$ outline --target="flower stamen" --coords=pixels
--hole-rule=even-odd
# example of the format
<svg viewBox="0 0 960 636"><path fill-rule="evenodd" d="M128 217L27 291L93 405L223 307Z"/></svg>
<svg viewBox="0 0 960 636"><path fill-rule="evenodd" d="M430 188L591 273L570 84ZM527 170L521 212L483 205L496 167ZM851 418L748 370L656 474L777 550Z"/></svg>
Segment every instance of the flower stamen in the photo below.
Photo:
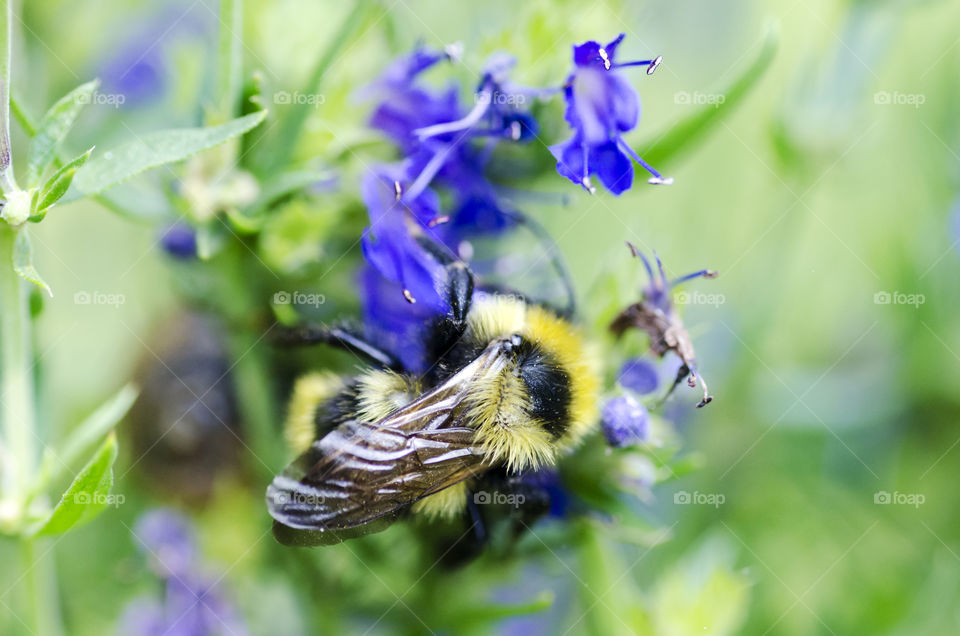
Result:
<svg viewBox="0 0 960 636"><path fill-rule="evenodd" d="M598 53L603 63L605 70L611 70L611 62L605 49L601 47L598 51Z"/></svg>

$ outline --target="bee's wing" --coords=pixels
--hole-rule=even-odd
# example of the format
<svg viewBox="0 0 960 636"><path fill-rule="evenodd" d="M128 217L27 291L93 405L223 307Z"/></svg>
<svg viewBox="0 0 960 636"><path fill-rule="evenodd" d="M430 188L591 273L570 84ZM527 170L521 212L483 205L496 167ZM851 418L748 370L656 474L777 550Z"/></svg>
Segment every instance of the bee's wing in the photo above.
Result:
<svg viewBox="0 0 960 636"><path fill-rule="evenodd" d="M285 528L275 527L279 540L289 543L313 544L332 543L382 529L410 504L488 469L482 453L475 446L475 430L463 425L463 398L478 373L495 372L504 362L504 347L499 343L492 345L472 363L444 383L375 424L351 419L317 441L267 487L267 502L271 516ZM307 535L291 531L310 531Z"/></svg>

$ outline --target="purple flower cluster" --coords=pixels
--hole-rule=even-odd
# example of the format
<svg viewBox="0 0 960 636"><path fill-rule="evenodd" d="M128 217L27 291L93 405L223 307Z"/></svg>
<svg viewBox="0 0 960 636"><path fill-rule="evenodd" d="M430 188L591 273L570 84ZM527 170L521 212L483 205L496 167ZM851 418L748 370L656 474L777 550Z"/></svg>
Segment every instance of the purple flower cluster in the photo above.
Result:
<svg viewBox="0 0 960 636"><path fill-rule="evenodd" d="M511 208L485 173L495 149L500 142L523 143L536 137L540 127L529 108L531 101L563 91L566 101L565 118L574 132L569 140L552 148L559 173L592 191L589 176L594 174L616 195L631 187L633 171L631 157L652 172L651 183L670 183L633 153L620 136L635 127L639 116L638 97L617 69L644 63L651 74L661 59L616 64L614 56L622 35L605 47L591 41L574 47L574 71L562 89L537 89L520 86L509 79L516 60L503 53L491 55L484 66L469 109L460 102L458 88L433 89L420 82L421 75L441 62L455 60L459 52L450 47L443 51L421 47L393 62L366 92L377 101L369 124L394 142L402 156L396 163L371 167L362 181L362 196L371 222L361 239L367 267L361 274L365 323L372 339L395 353L410 369L420 370L423 353L417 344L422 327L448 310L438 291L442 267L437 250L445 251L450 258L468 259L471 239L503 233L516 226L519 212Z"/></svg>
<svg viewBox="0 0 960 636"><path fill-rule="evenodd" d="M138 597L128 605L118 624L117 633L124 636L242 636L248 633L244 624L234 609L224 598L218 587L218 581L202 573L197 566L197 551L190 524L181 516L168 510L154 510L143 515L134 528L134 534L147 558L151 570L165 583L162 601L149 597Z"/></svg>

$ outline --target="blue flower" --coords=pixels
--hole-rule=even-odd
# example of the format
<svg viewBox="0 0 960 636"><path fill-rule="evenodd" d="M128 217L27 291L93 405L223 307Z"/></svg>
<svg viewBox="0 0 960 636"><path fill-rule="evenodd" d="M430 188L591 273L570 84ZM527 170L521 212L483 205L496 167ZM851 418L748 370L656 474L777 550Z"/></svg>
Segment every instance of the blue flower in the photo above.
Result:
<svg viewBox="0 0 960 636"><path fill-rule="evenodd" d="M469 234L498 233L513 226L493 186L484 175L485 166L499 140L525 141L536 134L537 124L526 108L527 102L540 91L516 86L509 81L509 73L515 63L513 58L504 54L494 54L487 62L477 89L474 108L463 115L455 86L437 93L416 85L419 74L453 54L419 48L392 64L371 89L381 100L370 121L371 126L386 133L399 147L404 156L405 173L396 177L403 190L402 198L408 203L416 199L428 187L448 188L452 195L450 226L437 230L437 236L452 248ZM483 140L482 144L474 144L472 140Z"/></svg>
<svg viewBox="0 0 960 636"><path fill-rule="evenodd" d="M602 412L602 430L609 444L615 447L623 447L636 442L644 441L648 438L649 430L649 415L643 405L630 395L622 395L610 399L604 406Z"/></svg>
<svg viewBox="0 0 960 636"><path fill-rule="evenodd" d="M624 363L618 376L618 383L622 386L631 390L640 395L652 393L657 390L659 383L659 375L657 369L647 360L640 358L634 358Z"/></svg>
<svg viewBox="0 0 960 636"><path fill-rule="evenodd" d="M165 510L147 512L135 526L134 533L139 541L139 546L147 555L153 571L166 582L163 601L148 597L135 598L126 608L118 623L117 633L123 636L241 636L247 634L246 627L233 607L223 597L217 586L217 581L199 571L196 561L196 548L192 531L186 519L176 513Z"/></svg>
<svg viewBox="0 0 960 636"><path fill-rule="evenodd" d="M385 278L400 285L404 297L411 304L419 302L438 310L443 310L443 302L435 284L441 272L442 266L415 237L430 232L430 226L435 225L440 218L438 197L431 189L423 189L413 198L404 197L401 178L405 175L403 166L379 166L367 173L362 182L362 197L367 208L371 225L363 231L362 244L365 260Z"/></svg>
<svg viewBox="0 0 960 636"><path fill-rule="evenodd" d="M707 269L700 270L669 280L666 275L661 260L655 251L654 258L657 265L657 272L655 273L648 258L633 245L628 242L628 246L635 257L640 259L643 264L648 276L648 283L643 289L643 300L652 305L668 316L675 315L675 310L671 298L671 289L689 280L701 277L706 278L713 278L717 277L717 272Z"/></svg>
<svg viewBox="0 0 960 636"><path fill-rule="evenodd" d="M640 108L637 94L617 69L629 66L647 66L647 74L652 74L662 61L661 57L649 60L621 63L615 61L616 50L625 35L621 35L604 47L592 40L573 47L574 69L563 87L566 104L565 119L575 133L569 140L549 148L557 161L557 172L592 193L596 191L589 177L596 175L607 189L617 195L630 188L633 180L633 161L637 162L652 175L648 181L652 184L671 184L673 179L664 177L634 152L621 136L635 127L639 118Z"/></svg>
<svg viewBox="0 0 960 636"><path fill-rule="evenodd" d="M175 258L179 259L188 260L196 257L197 253L197 241L195 231L188 225L181 223L176 223L167 228L161 238L161 244L165 251Z"/></svg>
<svg viewBox="0 0 960 636"><path fill-rule="evenodd" d="M531 96L549 92L520 87L510 82L509 75L516 63L516 59L506 53L494 53L487 61L474 97L475 104L471 111L461 118L421 128L414 132L423 140L454 133L461 133L458 137L475 136L503 137L517 141L527 141L537 134L538 123L525 107Z"/></svg>

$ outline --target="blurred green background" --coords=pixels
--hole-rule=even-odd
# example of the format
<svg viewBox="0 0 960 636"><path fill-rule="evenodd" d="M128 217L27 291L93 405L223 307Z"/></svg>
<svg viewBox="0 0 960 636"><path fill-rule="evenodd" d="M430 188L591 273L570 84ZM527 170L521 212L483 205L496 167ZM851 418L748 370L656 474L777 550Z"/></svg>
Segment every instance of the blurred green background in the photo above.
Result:
<svg viewBox="0 0 960 636"><path fill-rule="evenodd" d="M367 109L353 95L399 52L419 41L438 46L461 40L465 49L463 68L454 71L468 84L486 53L505 48L518 57L516 81L533 87L559 83L568 71L570 44L627 33L622 56L664 55L665 63L654 77L631 76L644 104L641 124L627 139L641 154L676 122L718 95L756 58L771 28L780 41L773 63L751 93L705 137L658 167L677 180L671 188L638 187L618 199L603 192L591 198L553 174L534 184L540 190L569 192L571 205L534 208L567 257L583 299L608 275L641 283L641 273L622 246L624 239L656 249L674 275L709 266L721 276L686 287L694 301L681 309L716 401L680 420L683 453L696 459L700 469L656 489L644 508L661 529L651 549L605 537L597 547L617 595L630 584L625 607L643 598L658 608L649 633L944 634L960 632L960 522L956 502L956 475L960 473L960 296L957 292L960 231L960 3L941 1L515 2L449 3L389 0L328 72L325 103L312 114L297 155L329 157L362 136ZM498 629L552 633L598 631L589 620L570 625L587 608L576 602L588 564L562 549L545 551L527 565L502 571L471 569L449 576L442 598L417 592L440 574L396 565L416 558L403 533L370 543L372 568L359 567L349 550L285 554L269 535L260 482L250 479L227 483L197 515L205 554L221 571L253 633L364 632L371 622L330 609L358 607L373 617L386 613L372 633L420 633L432 628L410 619L422 609L532 598L551 588L558 598L542 620L501 622ZM126 220L90 202L66 207L34 231L37 265L54 290L37 327L44 420L70 426L123 384L151 354L157 333L177 312L177 298L154 224ZM206 62L215 40L216 2L43 1L23 6L22 38L15 46L15 86L33 113L147 40L171 62L162 99L89 107L70 142L72 150L124 140L130 132L196 124L209 73ZM116 492L126 493L126 503L54 545L69 633L107 634L129 598L151 586L128 530L142 509L164 503L148 480L128 474L137 458L126 454L118 466ZM271 87L292 91L303 82L326 39L350 8L346 2L249 2L245 25L246 61ZM340 584L302 590L283 571L313 565ZM123 294L120 306L74 304L75 292ZM720 505L681 505L675 493L722 495ZM17 568L2 568L0 588L16 599ZM360 258L357 247L341 263L331 256L323 265L347 273ZM21 633L9 614L0 624L2 633ZM723 562L727 578L710 578L713 562ZM696 302L696 292L718 295L713 303ZM473 584L493 593L476 599Z"/></svg>

